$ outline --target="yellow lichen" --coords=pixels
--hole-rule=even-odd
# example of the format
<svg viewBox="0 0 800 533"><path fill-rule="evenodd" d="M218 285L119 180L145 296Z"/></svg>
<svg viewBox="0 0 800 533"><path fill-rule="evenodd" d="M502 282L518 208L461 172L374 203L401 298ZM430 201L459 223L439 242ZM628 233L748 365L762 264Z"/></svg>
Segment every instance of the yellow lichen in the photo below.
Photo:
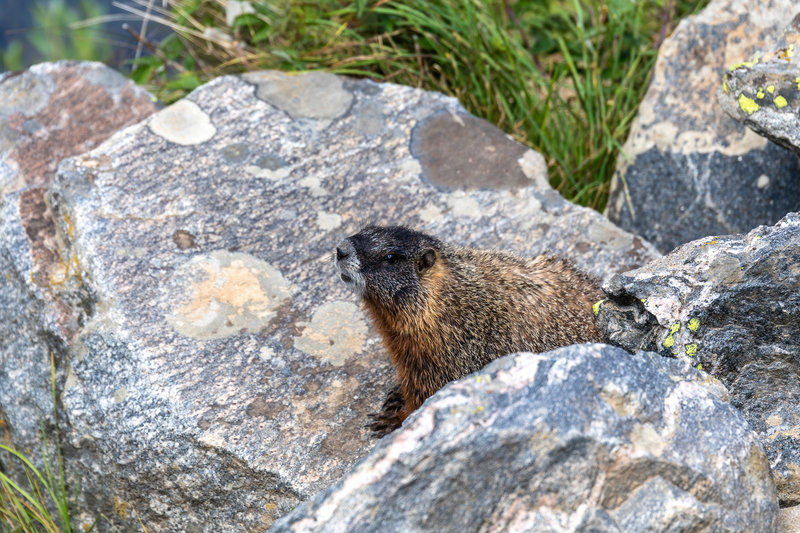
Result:
<svg viewBox="0 0 800 533"><path fill-rule="evenodd" d="M768 85L766 89L768 93L773 94L775 89L774 85Z"/></svg>
<svg viewBox="0 0 800 533"><path fill-rule="evenodd" d="M679 331L681 327L681 326L680 322L675 322L670 328L670 335L671 335Z"/></svg>
<svg viewBox="0 0 800 533"><path fill-rule="evenodd" d="M763 89L759 88L757 94L756 92L756 97L759 99L763 99L765 95Z"/></svg>
<svg viewBox="0 0 800 533"><path fill-rule="evenodd" d="M675 341L673 335L671 334L666 337L662 343L663 347L668 349L672 347L673 346Z"/></svg>
<svg viewBox="0 0 800 533"><path fill-rule="evenodd" d="M690 332L694 333L698 330L700 323L700 319L696 317L692 317L688 322L687 326Z"/></svg>
<svg viewBox="0 0 800 533"><path fill-rule="evenodd" d="M605 300L601 300L597 302L592 306L593 311L595 315L598 315L602 304L604 301Z"/></svg>
<svg viewBox="0 0 800 533"><path fill-rule="evenodd" d="M726 95L729 91L726 81L723 81L723 90Z"/></svg>
<svg viewBox="0 0 800 533"><path fill-rule="evenodd" d="M781 108L785 107L788 103L786 99L783 96L779 95L774 98L774 103L776 107L780 109Z"/></svg>
<svg viewBox="0 0 800 533"><path fill-rule="evenodd" d="M115 496L113 502L113 507L115 512L120 518L124 519L128 516L128 511L129 503Z"/></svg>
<svg viewBox="0 0 800 533"><path fill-rule="evenodd" d="M67 229L67 233L70 239L73 239L75 234L75 229L74 224L70 216L69 216L66 211L62 212L63 219Z"/></svg>
<svg viewBox="0 0 800 533"><path fill-rule="evenodd" d="M757 59L753 62L742 62L736 63L730 66L728 70L731 71L735 70L742 67L751 67L756 63L758 62Z"/></svg>
<svg viewBox="0 0 800 533"><path fill-rule="evenodd" d="M690 357L694 357L697 353L698 346L696 343L692 343L685 346L685 351L686 355Z"/></svg>
<svg viewBox="0 0 800 533"><path fill-rule="evenodd" d="M703 365L700 363L699 363L694 367L697 369L702 371L703 369Z"/></svg>
<svg viewBox="0 0 800 533"><path fill-rule="evenodd" d="M738 99L739 106L746 114L750 115L759 109L760 107L754 100L748 97L743 94L741 94Z"/></svg>

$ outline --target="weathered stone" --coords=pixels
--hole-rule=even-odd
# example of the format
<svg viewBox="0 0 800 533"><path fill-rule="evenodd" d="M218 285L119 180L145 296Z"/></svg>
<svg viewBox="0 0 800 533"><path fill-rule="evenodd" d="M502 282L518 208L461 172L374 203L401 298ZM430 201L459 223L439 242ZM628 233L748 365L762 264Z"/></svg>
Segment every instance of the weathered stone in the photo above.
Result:
<svg viewBox="0 0 800 533"><path fill-rule="evenodd" d="M721 106L730 116L751 128L756 132L793 151L800 154L800 13L782 33L773 47L765 53L759 53L751 60L732 65L725 75L724 83L718 94Z"/></svg>
<svg viewBox="0 0 800 533"><path fill-rule="evenodd" d="M41 456L40 421L50 428L53 422L51 386L51 353L57 362L57 379L62 385L65 379L63 360L65 350L80 327L88 297L75 280L79 267L72 256L65 253L46 194L61 159L95 147L115 132L148 116L156 110L152 96L118 73L98 63L65 62L38 64L21 73L7 73L0 78L0 340L0 426L4 431L3 440L26 452L37 464ZM0 469L14 473L16 463L5 456L0 459ZM66 473L71 480L77 479L77 469L68 464ZM62 221L69 232L74 230L70 220Z"/></svg>
<svg viewBox="0 0 800 533"><path fill-rule="evenodd" d="M218 79L90 152L62 163L52 201L67 256L75 260L70 279L80 279L86 319L73 341L57 353L67 376L62 395L73 459L83 467L85 491L104 495L93 508L113 517L112 503L134 510L151 531L196 529L219 532L263 527L341 476L375 444L365 427L368 412L377 411L392 383L393 373L381 344L349 290L335 278L331 252L336 243L368 222L407 224L443 236L456 243L500 248L530 255L546 250L571 257L579 266L600 277L632 268L660 255L646 242L618 229L596 212L569 204L547 185L543 158L468 115L454 99L410 88L318 74L292 76L268 71ZM470 142L414 142L445 115L452 135L485 136L503 159L490 150L477 153ZM442 162L471 157L474 164L436 186L448 165L430 163L439 149L453 151ZM509 174L495 180L478 179L487 162ZM138 527L137 517L116 515L120 527Z"/></svg>
<svg viewBox="0 0 800 533"><path fill-rule="evenodd" d="M498 360L477 373L452 383L433 396L397 431L386 438L343 479L278 522L271 532L417 531L461 532L476 531L731 531L775 531L778 509L767 459L745 420L725 399L724 387L682 362L645 353L632 356L618 348L596 344L571 346L543 354L518 354Z"/></svg>
<svg viewBox="0 0 800 533"><path fill-rule="evenodd" d="M800 533L800 505L791 507L780 509L778 519L778 531L781 533Z"/></svg>
<svg viewBox="0 0 800 533"><path fill-rule="evenodd" d="M786 506L800 504L800 344L796 338L800 328L800 214L789 214L774 227L760 227L743 236L708 237L682 246L670 254L641 268L612 278L604 287L609 296L599 308L599 323L608 340L629 350L656 349L669 356L675 356L698 365L724 383L730 390L732 403L741 410L760 437L771 463L781 503Z"/></svg>
<svg viewBox="0 0 800 533"><path fill-rule="evenodd" d="M671 37L664 41L653 74L653 78L617 164L607 209L608 218L623 228L643 236L665 253L678 245L703 236L746 232L760 224L773 224L787 213L800 210L800 163L795 155L761 137L728 116L717 103L716 94L725 68L765 46L786 24L788 15L797 9L793 0L713 0L699 15L684 19Z"/></svg>

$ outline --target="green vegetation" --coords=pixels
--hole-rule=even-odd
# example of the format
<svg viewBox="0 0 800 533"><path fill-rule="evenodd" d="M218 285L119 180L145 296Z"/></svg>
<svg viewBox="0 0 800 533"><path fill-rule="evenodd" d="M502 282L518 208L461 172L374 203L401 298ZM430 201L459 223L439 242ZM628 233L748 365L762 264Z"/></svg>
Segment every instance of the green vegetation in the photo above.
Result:
<svg viewBox="0 0 800 533"><path fill-rule="evenodd" d="M176 100L201 83L220 74L267 68L294 71L317 69L399 83L455 95L471 113L484 118L545 155L553 184L567 199L602 210L605 204L610 177L638 106L645 93L660 43L682 17L698 10L705 3L676 0L615 0L607 2L568 0L403 0L287 0L246 4L253 8L227 25L224 2L217 0L172 0L167 9L131 9L140 16L172 28L175 32L155 47L153 56L138 60L133 76L167 102Z"/></svg>
<svg viewBox="0 0 800 533"><path fill-rule="evenodd" d="M56 456L56 464L52 465L48 452L50 448L46 435L44 425L42 425L42 448L43 470L36 467L31 460L22 453L5 444L0 444L0 466L15 463L25 475L27 481L14 480L0 469L0 531L18 532L22 533L35 532L71 533L76 530L73 526L69 511L71 504L68 498L61 455L57 424L56 423L54 448ZM51 353L51 386L54 409L53 414L57 421L56 407L55 368ZM56 513L56 518L51 514L54 509Z"/></svg>
<svg viewBox="0 0 800 533"><path fill-rule="evenodd" d="M111 45L102 35L100 26L94 25L77 28L79 21L86 19L96 19L102 15L103 11L98 0L81 0L78 9L68 6L64 0L50 0L46 2L35 2L31 9L34 21L34 27L26 31L23 37L11 41L0 57L0 70L18 70L25 67L25 45L31 46L35 52L32 59L36 62L69 59L105 61L111 56Z"/></svg>

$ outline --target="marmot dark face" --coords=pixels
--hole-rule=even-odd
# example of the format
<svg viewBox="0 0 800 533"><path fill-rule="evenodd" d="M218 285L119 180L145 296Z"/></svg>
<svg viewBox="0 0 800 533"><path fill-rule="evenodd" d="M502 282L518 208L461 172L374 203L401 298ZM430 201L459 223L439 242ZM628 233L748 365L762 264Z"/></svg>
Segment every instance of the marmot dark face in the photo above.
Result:
<svg viewBox="0 0 800 533"><path fill-rule="evenodd" d="M422 296L420 278L441 259L440 252L443 243L434 238L419 232L400 226L385 227L367 226L358 233L345 239L336 247L335 258L336 267L342 280L353 288L359 295L369 302L377 303L392 302L400 308L413 307L415 302Z"/></svg>

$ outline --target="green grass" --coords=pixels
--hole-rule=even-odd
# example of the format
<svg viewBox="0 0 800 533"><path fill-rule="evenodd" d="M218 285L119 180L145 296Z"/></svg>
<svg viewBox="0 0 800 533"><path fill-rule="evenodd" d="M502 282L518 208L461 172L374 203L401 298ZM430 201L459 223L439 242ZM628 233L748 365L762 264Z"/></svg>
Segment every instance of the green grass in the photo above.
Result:
<svg viewBox="0 0 800 533"><path fill-rule="evenodd" d="M648 84L660 41L675 27L680 18L694 12L707 3L676 0L615 0L608 2L581 2L569 0L441 0L432 2L417 0L342 0L254 2L255 12L241 15L228 27L221 2L212 0L172 0L167 9L136 10L139 15L170 26L175 32L157 46L155 55L139 60L132 76L170 103L202 83L221 74L269 68L291 71L320 69L434 90L457 97L470 112L489 121L546 156L552 185L571 201L602 210L607 200L608 185L620 150Z"/></svg>
<svg viewBox="0 0 800 533"><path fill-rule="evenodd" d="M86 19L97 19L104 14L99 0L80 0L77 8L71 7L63 0L49 0L45 2L34 2L31 8L34 24L32 28L27 29L21 37L10 41L7 47L0 54L0 70L19 70L26 67L26 46L32 49L35 62L69 59L103 61L107 60L111 55L111 45L103 35L101 28L96 25L80 27L79 21Z"/></svg>
<svg viewBox="0 0 800 533"><path fill-rule="evenodd" d="M39 532L70 533L76 531L73 526L70 514L72 503L68 497L60 448L58 428L57 423L54 432L55 465L48 454L49 445L44 426L42 423L42 468L37 468L26 455L7 445L0 444L0 465L16 463L16 470L24 473L25 480L13 479L0 469L0 531L27 533ZM51 386L54 409L53 413L57 420L56 406L55 365L51 353Z"/></svg>

